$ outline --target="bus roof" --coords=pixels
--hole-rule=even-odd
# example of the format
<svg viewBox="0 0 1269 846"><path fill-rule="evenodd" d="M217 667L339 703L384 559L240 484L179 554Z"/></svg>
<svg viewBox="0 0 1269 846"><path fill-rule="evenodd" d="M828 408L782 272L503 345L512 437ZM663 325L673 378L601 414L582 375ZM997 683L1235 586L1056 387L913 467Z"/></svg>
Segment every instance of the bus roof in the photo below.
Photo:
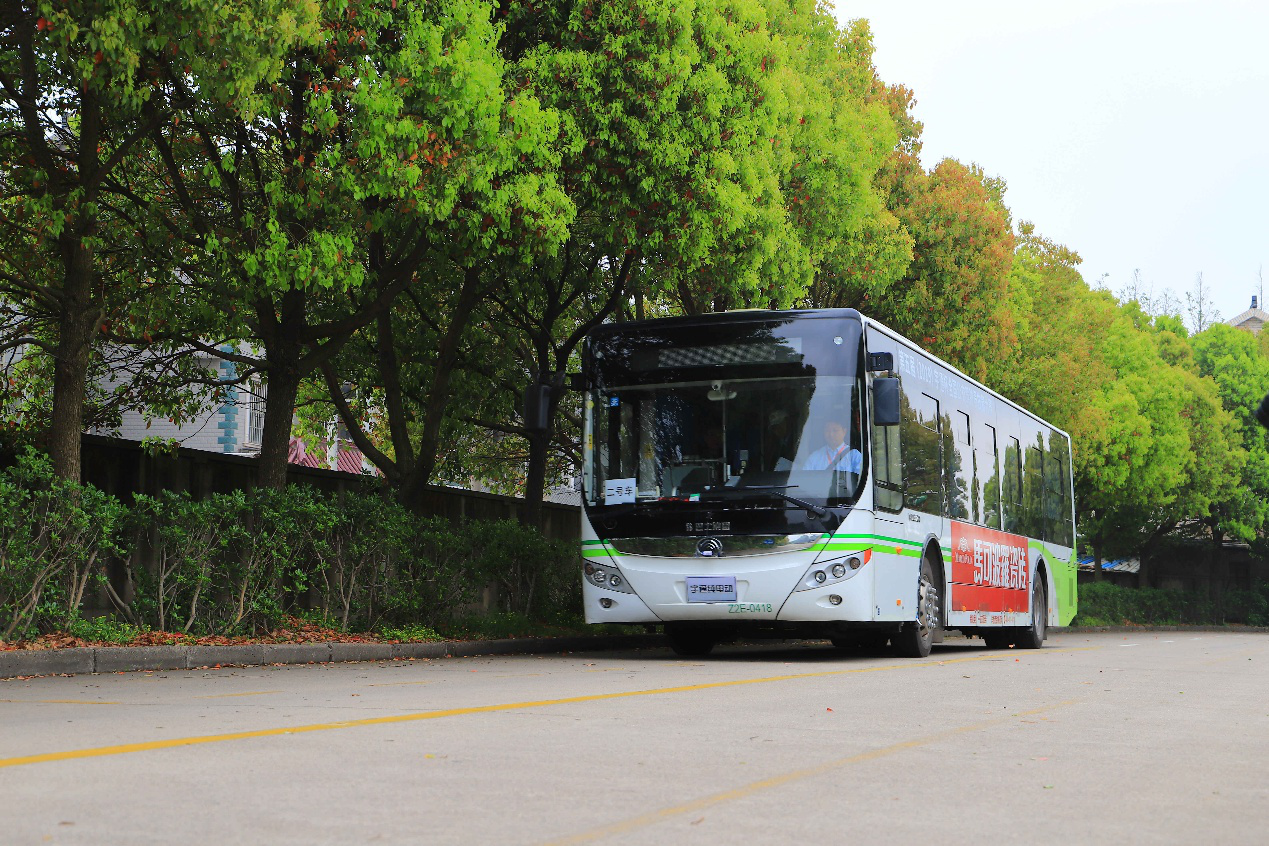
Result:
<svg viewBox="0 0 1269 846"><path fill-rule="evenodd" d="M647 329L688 329L699 326L733 323L738 324L763 322L775 319L799 318L808 319L832 318L860 320L865 326L872 326L916 350L932 362L985 391L1001 402L1069 439L1069 433L959 370L896 330L864 315L854 308L831 308L827 309L795 309L789 310L747 309L722 312L711 312L695 315L658 318L618 323L605 323L591 331L591 336L606 336Z"/></svg>

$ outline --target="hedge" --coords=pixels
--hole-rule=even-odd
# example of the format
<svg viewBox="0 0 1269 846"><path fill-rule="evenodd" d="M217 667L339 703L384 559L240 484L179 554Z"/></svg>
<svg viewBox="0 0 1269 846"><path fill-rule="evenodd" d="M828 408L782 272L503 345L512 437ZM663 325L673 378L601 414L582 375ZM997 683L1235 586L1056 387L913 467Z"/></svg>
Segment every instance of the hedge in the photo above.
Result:
<svg viewBox="0 0 1269 846"><path fill-rule="evenodd" d="M1239 624L1269 627L1269 583L1263 583L1251 589L1226 588L1219 596L1210 596L1205 592L1169 589L1124 587L1105 582L1093 582L1079 585L1079 611L1073 625L1084 626L1138 624L1145 625L1172 625L1189 624L1212 625Z"/></svg>
<svg viewBox="0 0 1269 846"><path fill-rule="evenodd" d="M85 596L98 589L108 597L118 617L134 626L199 635L230 635L268 632L287 615L305 611L347 631L371 631L383 627L436 626L470 609L490 583L498 586L500 610L544 618L577 615L581 604L576 545L549 539L512 521L451 523L442 518L417 516L378 492L327 495L303 486L216 494L197 501L184 493L165 492L155 497L138 495L127 505L91 486L55 479L47 458L30 449L0 475L0 641L69 629L83 616ZM109 561L122 569L123 579L107 579Z"/></svg>

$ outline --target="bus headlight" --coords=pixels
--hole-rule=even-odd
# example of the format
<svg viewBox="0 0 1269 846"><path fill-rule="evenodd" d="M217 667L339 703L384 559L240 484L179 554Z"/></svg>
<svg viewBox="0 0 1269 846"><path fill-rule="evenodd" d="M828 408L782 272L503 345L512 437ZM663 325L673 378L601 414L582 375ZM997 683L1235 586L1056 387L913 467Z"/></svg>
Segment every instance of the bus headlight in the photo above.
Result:
<svg viewBox="0 0 1269 846"><path fill-rule="evenodd" d="M625 579L616 566L598 563L592 560L586 560L583 566L584 577L594 585L600 588L617 592L633 594L635 592L629 586Z"/></svg>
<svg viewBox="0 0 1269 846"><path fill-rule="evenodd" d="M857 573L871 558L871 550L864 550L848 557L830 562L817 562L810 567L801 580L797 590L801 591L819 588L849 579Z"/></svg>

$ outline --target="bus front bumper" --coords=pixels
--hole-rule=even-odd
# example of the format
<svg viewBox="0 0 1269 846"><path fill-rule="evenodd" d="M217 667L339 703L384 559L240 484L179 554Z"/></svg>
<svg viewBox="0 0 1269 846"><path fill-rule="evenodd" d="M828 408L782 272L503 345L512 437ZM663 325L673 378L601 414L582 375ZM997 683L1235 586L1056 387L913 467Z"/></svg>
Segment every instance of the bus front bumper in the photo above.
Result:
<svg viewBox="0 0 1269 846"><path fill-rule="evenodd" d="M721 559L698 561L693 574L719 575L726 571L736 579L735 601L688 602L683 559L656 559L621 556L606 562L619 568L633 594L599 588L583 577L583 599L587 623L730 622L869 622L877 619L874 613L872 568L867 566L843 579L807 589L802 581L808 572L805 557L778 567L770 555L761 563L756 559Z"/></svg>

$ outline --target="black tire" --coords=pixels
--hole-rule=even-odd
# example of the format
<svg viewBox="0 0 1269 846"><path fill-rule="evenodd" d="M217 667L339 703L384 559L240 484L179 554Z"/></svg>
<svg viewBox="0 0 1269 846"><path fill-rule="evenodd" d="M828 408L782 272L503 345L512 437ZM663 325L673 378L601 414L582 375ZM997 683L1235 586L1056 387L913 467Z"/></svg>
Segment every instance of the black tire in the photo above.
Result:
<svg viewBox="0 0 1269 846"><path fill-rule="evenodd" d="M717 639L706 630L694 628L667 627L666 634L674 653L682 657L702 657L708 655L717 643Z"/></svg>
<svg viewBox="0 0 1269 846"><path fill-rule="evenodd" d="M1042 573L1037 572L1032 591L1032 622L1029 627L1018 629L1014 643L1020 648L1029 649L1041 649L1047 636L1047 595L1046 586L1043 580Z"/></svg>
<svg viewBox="0 0 1269 846"><path fill-rule="evenodd" d="M940 590L934 581L934 567L926 555L922 556L917 596L917 621L904 624L899 633L890 638L895 654L901 657L927 657L930 653L934 639L935 633L942 623Z"/></svg>

